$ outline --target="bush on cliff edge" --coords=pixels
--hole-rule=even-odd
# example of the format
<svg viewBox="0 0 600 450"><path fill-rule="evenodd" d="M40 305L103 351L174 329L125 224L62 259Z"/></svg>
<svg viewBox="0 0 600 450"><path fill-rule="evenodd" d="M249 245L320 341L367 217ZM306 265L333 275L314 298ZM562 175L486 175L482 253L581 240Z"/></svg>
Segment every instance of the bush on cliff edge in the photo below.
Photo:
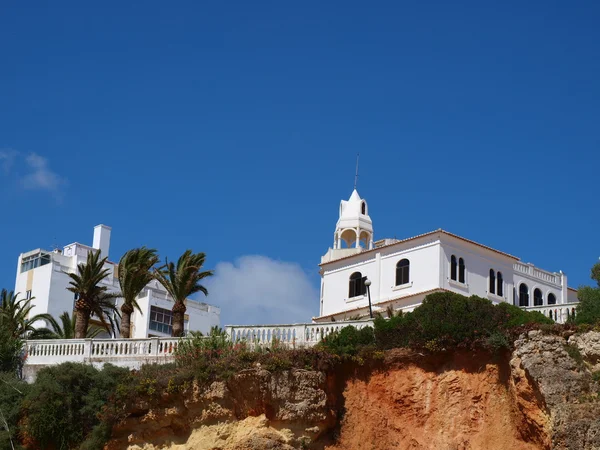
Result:
<svg viewBox="0 0 600 450"><path fill-rule="evenodd" d="M375 335L377 346L386 349L397 347L409 347L436 350L451 347L496 347L503 342L510 342L509 330L527 324L552 324L551 320L540 313L526 311L507 303L495 305L489 300L475 296L468 297L449 292L442 292L428 295L420 306L411 312L388 319L379 318L375 319ZM501 339L503 334L507 340Z"/></svg>
<svg viewBox="0 0 600 450"><path fill-rule="evenodd" d="M101 372L88 364L65 363L40 370L35 382L30 388L23 402L25 417L25 427L26 439L34 442L29 448L54 448L58 450L65 450L78 447L90 433L100 422L98 415L119 384L129 377L129 370L106 364Z"/></svg>

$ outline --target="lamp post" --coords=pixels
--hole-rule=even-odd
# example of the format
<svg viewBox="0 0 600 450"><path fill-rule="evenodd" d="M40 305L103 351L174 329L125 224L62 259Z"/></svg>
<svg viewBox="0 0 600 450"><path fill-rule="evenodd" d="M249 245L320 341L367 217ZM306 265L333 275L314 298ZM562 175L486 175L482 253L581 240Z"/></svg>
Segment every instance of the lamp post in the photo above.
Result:
<svg viewBox="0 0 600 450"><path fill-rule="evenodd" d="M368 298L369 304L369 310L370 318L373 319L373 316L371 304L371 300L370 291L371 281L367 278L364 283L367 289Z"/></svg>

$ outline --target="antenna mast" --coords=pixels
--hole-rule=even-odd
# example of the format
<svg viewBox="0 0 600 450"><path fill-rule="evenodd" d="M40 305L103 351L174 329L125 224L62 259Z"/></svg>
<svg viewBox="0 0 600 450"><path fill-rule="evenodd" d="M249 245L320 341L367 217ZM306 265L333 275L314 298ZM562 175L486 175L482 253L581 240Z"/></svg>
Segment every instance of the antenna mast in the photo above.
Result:
<svg viewBox="0 0 600 450"><path fill-rule="evenodd" d="M356 190L359 173L359 153L357 153L356 166L355 178L354 183L354 189Z"/></svg>

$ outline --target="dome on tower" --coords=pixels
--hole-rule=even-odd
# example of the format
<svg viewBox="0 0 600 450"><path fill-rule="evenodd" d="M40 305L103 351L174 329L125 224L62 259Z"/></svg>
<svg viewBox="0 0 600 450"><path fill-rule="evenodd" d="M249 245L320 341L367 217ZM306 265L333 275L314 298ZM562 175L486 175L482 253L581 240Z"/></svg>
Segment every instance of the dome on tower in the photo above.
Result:
<svg viewBox="0 0 600 450"><path fill-rule="evenodd" d="M354 189L348 201L342 200L340 204L339 218L336 225L334 249L340 249L345 247L350 248L373 248L373 228L372 221L368 213L368 206L366 200L361 198L356 189Z"/></svg>

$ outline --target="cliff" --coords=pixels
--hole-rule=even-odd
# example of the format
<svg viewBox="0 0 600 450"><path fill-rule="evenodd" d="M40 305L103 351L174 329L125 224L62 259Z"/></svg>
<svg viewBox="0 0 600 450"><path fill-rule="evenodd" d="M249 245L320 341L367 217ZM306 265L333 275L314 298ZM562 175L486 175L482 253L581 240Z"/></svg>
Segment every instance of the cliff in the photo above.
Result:
<svg viewBox="0 0 600 450"><path fill-rule="evenodd" d="M556 335L532 331L517 340L513 353L499 354L461 351L425 354L404 350L387 351L384 359L365 365L346 365L328 373L304 370L293 370L273 374L258 367L238 373L226 382L216 382L204 389L195 384L177 395L165 395L157 407L140 402L130 406L127 418L115 427L107 449L224 449L240 450L313 448L334 450L443 449L463 450L488 449L600 449L600 409L598 377L600 366L600 333L592 332L576 335Z"/></svg>

